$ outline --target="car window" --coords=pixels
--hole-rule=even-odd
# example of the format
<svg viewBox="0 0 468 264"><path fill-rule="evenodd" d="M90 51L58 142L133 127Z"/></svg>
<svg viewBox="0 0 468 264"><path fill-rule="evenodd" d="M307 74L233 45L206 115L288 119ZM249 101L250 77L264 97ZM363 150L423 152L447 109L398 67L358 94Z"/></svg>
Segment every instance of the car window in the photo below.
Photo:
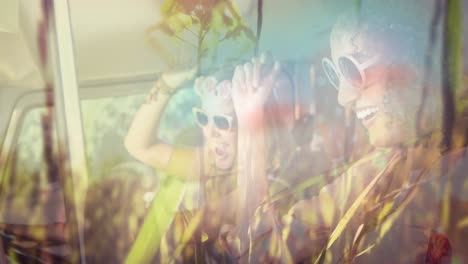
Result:
<svg viewBox="0 0 468 264"><path fill-rule="evenodd" d="M85 99L81 99L81 105L89 180L85 205L85 244L87 255L87 260L91 263L99 263L105 260L118 263L123 262L144 220L153 199L157 194L158 188L163 188L170 183L164 174L136 160L130 156L124 146L124 139L135 114L144 101L146 94L137 94L128 96L114 96ZM187 145L197 145L199 140L194 134L185 131L197 131L192 116L191 108L197 101L194 92L190 89L185 89L176 94L171 100L162 119L162 123L159 131L161 137L164 141ZM185 195L185 207L196 207L199 184L188 182ZM112 246L107 243L102 243L102 238L118 241L116 245ZM190 135L185 138L183 134Z"/></svg>
<svg viewBox="0 0 468 264"><path fill-rule="evenodd" d="M54 155L58 153L58 140L55 126L48 126L46 107L35 107L28 110L21 116L16 137L1 172L0 199L0 236L9 260L16 260L22 263L37 263L48 260L66 263L70 260L72 251L68 233L71 229L70 220L67 209L67 198L63 182L67 174L65 169L63 156ZM43 133L47 130L51 133Z"/></svg>
<svg viewBox="0 0 468 264"><path fill-rule="evenodd" d="M10 156L7 160L2 180L2 184L0 218L2 223L32 225L53 223L58 222L65 222L66 218L64 214L64 198L59 179L50 177L48 172L50 164L46 162L46 157L44 149L45 143L44 139L42 118L46 108L33 108L24 114L18 133L17 139L14 144ZM57 148L57 134L53 128L53 140L51 147L56 150ZM48 210L56 210L56 214L50 214Z"/></svg>

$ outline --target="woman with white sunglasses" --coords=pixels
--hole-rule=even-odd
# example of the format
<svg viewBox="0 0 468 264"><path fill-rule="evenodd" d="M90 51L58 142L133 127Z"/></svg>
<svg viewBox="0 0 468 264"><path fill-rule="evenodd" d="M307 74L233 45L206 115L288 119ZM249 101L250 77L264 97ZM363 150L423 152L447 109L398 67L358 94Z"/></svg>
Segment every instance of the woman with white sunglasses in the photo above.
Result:
<svg viewBox="0 0 468 264"><path fill-rule="evenodd" d="M249 137L250 128L246 129L246 122L238 126L238 116L243 121L255 119L255 113L247 112L253 101L249 99L243 104L239 99L234 106L231 81L233 70L222 70L213 75L198 77L194 83L194 88L201 101L200 106L192 109L193 117L203 133L203 143L199 148L174 146L160 141L154 144L151 140L152 136L156 131L164 108L176 88L184 85L195 75L194 71L181 72L172 74L163 74L148 96L147 101L138 111L128 133L125 144L129 153L142 162L164 171L173 176L191 180L199 181L204 198L201 210L182 215L182 219L176 218L170 229L174 229L177 225L188 227L194 218L201 216L201 222L196 226L195 236L206 242L215 241L222 226L238 226L240 220L248 218L243 206L239 207L242 203L239 199L237 186L242 186L241 194L252 191L245 182L239 183L238 175L245 175L239 171L255 170L264 165L272 174L266 179L268 183L263 186L274 191L282 190L290 186L291 175L283 175L290 178L284 179L272 171L278 170L282 163L287 163L289 154L295 149L291 132L294 125L294 100L292 82L284 72L268 63L266 55L260 59L255 59L252 64L257 67L257 73L270 69L274 84L271 98L259 98L261 104L266 103L270 112L265 115L265 125L269 127L265 145L255 153L242 153L242 157L237 155L238 144L243 144ZM183 232L179 232L179 237L166 236L162 261L169 260L183 261L194 258L193 254L184 249ZM257 163L262 159L255 154L263 154L265 150L268 154L264 164ZM238 168L237 163L241 159L243 168ZM252 160L249 164L244 163L245 159ZM234 82L240 79L234 78ZM174 233L170 230L168 234Z"/></svg>
<svg viewBox="0 0 468 264"><path fill-rule="evenodd" d="M461 224L468 214L467 200L467 140L462 139L466 132L466 109L455 114L451 134L453 143L443 146L441 98L437 72L427 74L424 62L426 37L417 21L411 21L413 13L401 14L401 10L364 10L341 17L332 29L330 43L332 59L323 59L324 71L334 87L338 89L338 103L355 112L357 118L368 133L368 141L375 149L347 168L333 182L322 188L318 195L295 204L287 214L279 218L274 203L259 207L249 225L249 239L253 245L234 253L240 263L447 263L455 262L467 263L467 226ZM237 88L243 93L257 87L244 80ZM466 100L460 92L458 100L458 107ZM252 176L263 175L260 170ZM426 84L427 94L422 93ZM241 75L242 80L249 79Z"/></svg>
<svg viewBox="0 0 468 264"><path fill-rule="evenodd" d="M196 69L172 73L164 73L151 90L144 103L138 110L130 127L125 141L125 145L129 153L138 160L159 170L164 171L167 175L200 183L200 200L198 206L202 209L178 214L172 223L162 242L165 252L160 252L160 261L170 260L183 261L194 257L194 251L184 250L184 243L190 244L189 241L182 242L185 232L173 232L176 227L187 228L194 217L201 217L201 221L194 232L199 239L203 236L204 241L216 238L220 225L234 219L235 210L231 210L231 199L235 194L236 183L234 174L236 157L237 137L236 120L231 95L231 84L232 70L228 69L220 70L212 75L199 77L195 80L194 89L201 100L201 105L192 109L194 119L201 129L203 136L203 142L201 146L197 147L173 145L166 143L161 140L153 141L154 135L158 136L158 130L163 112L172 95L181 87L189 83L195 77Z"/></svg>

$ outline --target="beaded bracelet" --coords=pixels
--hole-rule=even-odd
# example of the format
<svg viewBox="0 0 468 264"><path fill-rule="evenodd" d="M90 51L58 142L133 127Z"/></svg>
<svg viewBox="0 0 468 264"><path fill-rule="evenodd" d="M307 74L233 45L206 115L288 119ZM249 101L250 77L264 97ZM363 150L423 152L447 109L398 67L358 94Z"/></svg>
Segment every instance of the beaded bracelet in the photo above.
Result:
<svg viewBox="0 0 468 264"><path fill-rule="evenodd" d="M176 90L168 85L162 78L159 78L155 83L154 85L147 96L146 97L146 103L149 104L156 101L158 93L161 93L165 95L173 95Z"/></svg>

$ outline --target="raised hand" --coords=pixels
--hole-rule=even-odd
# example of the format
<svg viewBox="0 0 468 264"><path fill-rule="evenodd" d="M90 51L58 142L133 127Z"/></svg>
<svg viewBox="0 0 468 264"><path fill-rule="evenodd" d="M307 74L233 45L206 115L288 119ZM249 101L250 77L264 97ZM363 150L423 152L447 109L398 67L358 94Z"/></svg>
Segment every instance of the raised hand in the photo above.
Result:
<svg viewBox="0 0 468 264"><path fill-rule="evenodd" d="M269 97L278 77L280 70L280 65L278 62L274 62L272 68L266 55L262 55L261 59L255 57L252 61L236 67L232 82L232 89L233 101L238 121L239 126L251 126L255 127L262 124L264 114L264 106Z"/></svg>
<svg viewBox="0 0 468 264"><path fill-rule="evenodd" d="M196 62L196 58L188 51L182 48L179 52L175 63L171 69L164 71L160 79L169 91L166 91L171 94L175 92L176 90L185 86L191 81L195 78L198 73L199 68Z"/></svg>
<svg viewBox="0 0 468 264"><path fill-rule="evenodd" d="M146 97L146 103L155 102L158 97L159 93L160 97L167 101L167 99L179 89L187 84L196 76L198 70L196 66L192 68L187 70L182 71L166 72L162 74L162 75L156 82Z"/></svg>
<svg viewBox="0 0 468 264"><path fill-rule="evenodd" d="M162 74L162 80L170 87L175 90L185 85L189 82L194 79L197 73L198 69L197 67L192 67L192 68L180 71L166 72Z"/></svg>

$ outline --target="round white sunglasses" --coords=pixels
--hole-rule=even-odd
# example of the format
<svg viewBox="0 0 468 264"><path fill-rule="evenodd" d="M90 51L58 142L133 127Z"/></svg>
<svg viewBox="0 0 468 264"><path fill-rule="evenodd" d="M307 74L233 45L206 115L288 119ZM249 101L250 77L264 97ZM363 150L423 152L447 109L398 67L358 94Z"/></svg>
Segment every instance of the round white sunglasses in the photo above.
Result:
<svg viewBox="0 0 468 264"><path fill-rule="evenodd" d="M231 131L234 125L234 119L232 116L220 114L212 115L210 115L203 110L199 108L194 107L192 110L195 120L198 125L203 128L204 127L211 123L212 124L218 129L224 131Z"/></svg>
<svg viewBox="0 0 468 264"><path fill-rule="evenodd" d="M368 59L363 62L359 62L355 56L349 55L345 55L338 58L338 68L329 58L322 58L322 66L325 73L328 79L334 87L338 90L340 86L340 82L344 81L352 85L360 88L364 88L368 84L367 82L366 69L377 63L379 59L379 56L375 56Z"/></svg>

